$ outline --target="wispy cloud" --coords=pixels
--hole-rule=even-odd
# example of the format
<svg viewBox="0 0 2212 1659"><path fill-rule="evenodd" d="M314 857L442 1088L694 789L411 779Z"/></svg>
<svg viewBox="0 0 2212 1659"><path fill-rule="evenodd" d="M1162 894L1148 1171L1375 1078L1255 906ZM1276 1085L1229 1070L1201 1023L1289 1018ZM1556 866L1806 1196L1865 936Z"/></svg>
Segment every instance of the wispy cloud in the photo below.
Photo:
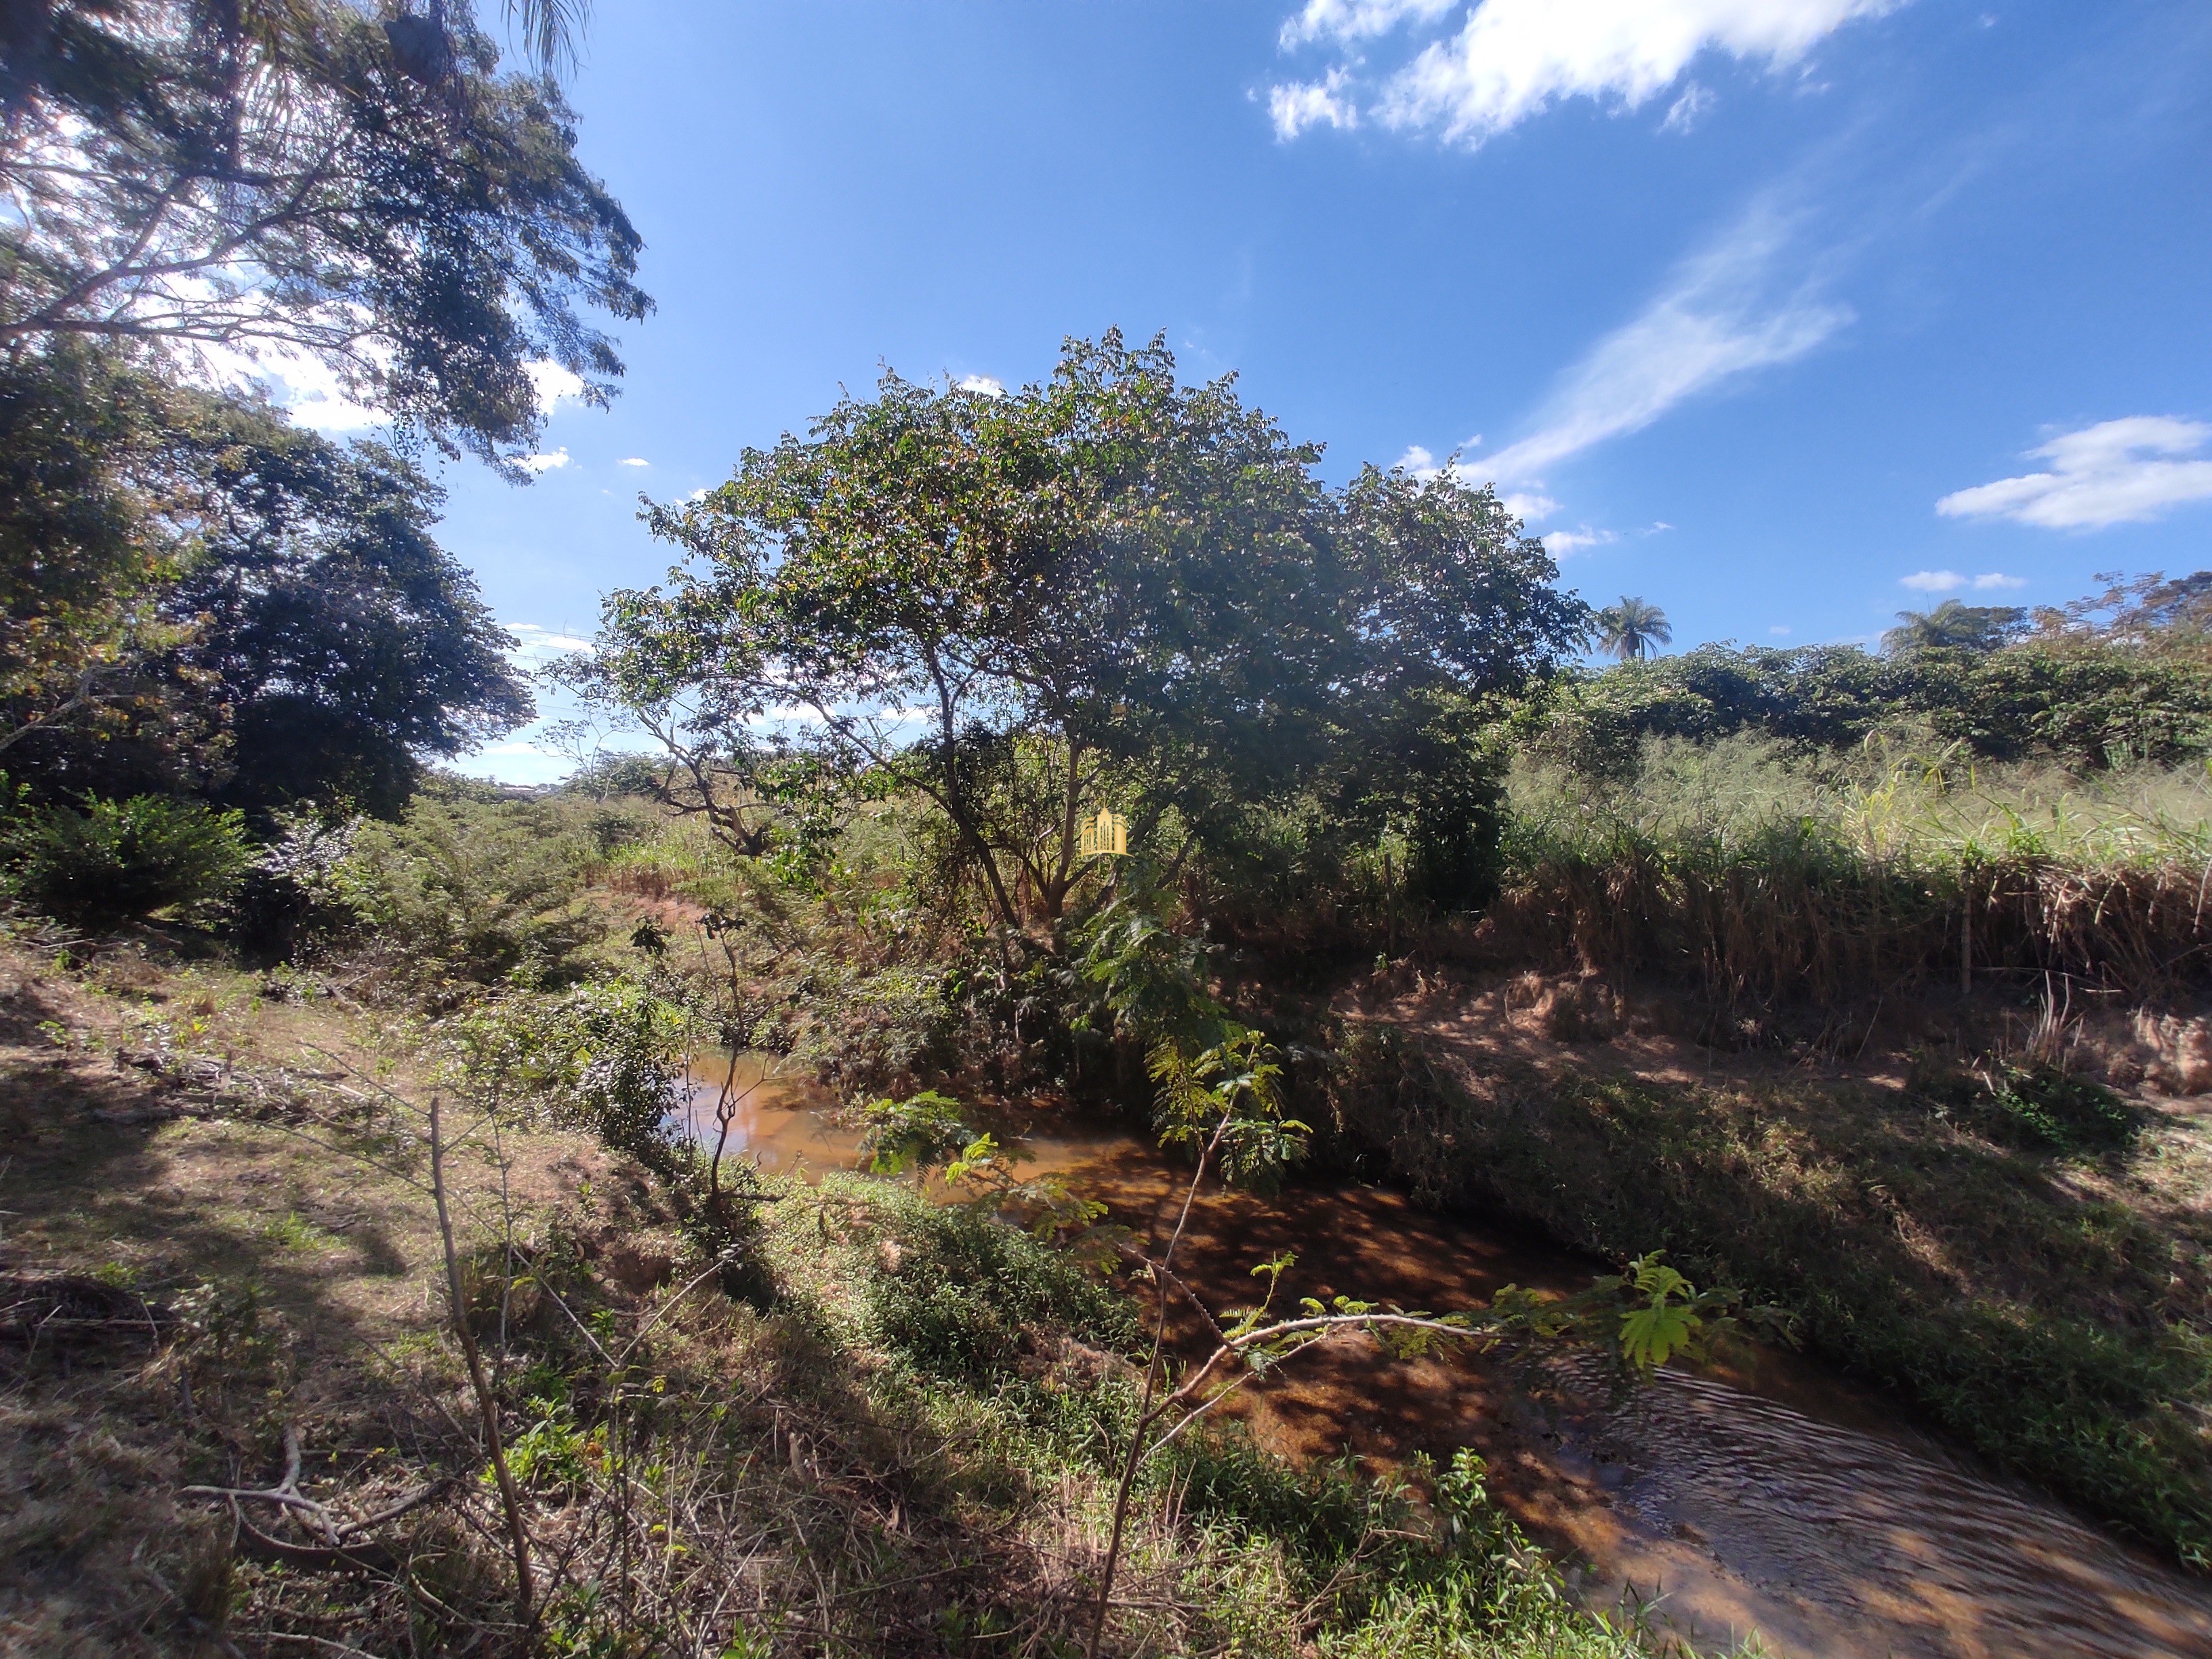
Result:
<svg viewBox="0 0 2212 1659"><path fill-rule="evenodd" d="M564 447L553 452L536 453L520 458L517 465L535 475L569 466L572 459Z"/></svg>
<svg viewBox="0 0 2212 1659"><path fill-rule="evenodd" d="M1323 39L1346 42L1384 35L1406 21L1432 21L1453 9L1460 0L1308 0L1299 12L1282 25L1279 38L1285 50Z"/></svg>
<svg viewBox="0 0 2212 1659"><path fill-rule="evenodd" d="M1661 125L1661 131L1686 134L1693 129L1717 102L1715 95L1706 88L1693 81L1670 106Z"/></svg>
<svg viewBox="0 0 2212 1659"><path fill-rule="evenodd" d="M537 667L563 655L593 652L593 641L577 635L532 623L504 623L504 628L518 642L509 654L517 662Z"/></svg>
<svg viewBox="0 0 2212 1659"><path fill-rule="evenodd" d="M1794 248L1793 225L1786 216L1764 206L1756 208L1711 245L1684 261L1661 294L1634 320L1601 340L1573 368L1539 412L1537 431L1489 458L1484 471L1506 483L1533 481L1553 465L1607 439L1643 428L1687 398L1751 371L1792 362L1808 354L1853 319L1850 308L1820 297L1817 280L1799 276L1793 285L1783 275Z"/></svg>
<svg viewBox="0 0 2212 1659"><path fill-rule="evenodd" d="M1587 97L1633 110L1674 85L1699 55L1711 50L1776 70L1796 65L1820 42L1852 20L1883 15L1906 0L1480 0L1455 33L1434 39L1386 80L1371 112L1361 111L1346 88L1356 61L1338 65L1322 82L1291 83L1273 88L1269 104L1279 132L1289 137L1321 120L1346 127L1370 112L1394 128L1436 131L1447 140L1474 147L1567 98ZM1434 23L1455 9L1450 0L1309 0L1279 30L1285 51L1326 40L1346 46L1386 35L1407 22ZM1316 92L1328 95L1336 115L1304 100ZM1693 118L1700 105L1693 101L1684 121Z"/></svg>
<svg viewBox="0 0 2212 1659"><path fill-rule="evenodd" d="M1535 491L1510 492L1501 498L1501 504L1506 511L1526 524L1539 522L1559 511L1560 503L1549 496Z"/></svg>
<svg viewBox="0 0 2212 1659"><path fill-rule="evenodd" d="M1578 531L1546 532L1541 538L1547 549L1556 556L1565 557L1591 547L1615 544L1620 539L1618 532L1608 529L1593 530L1585 526Z"/></svg>
<svg viewBox="0 0 2212 1659"><path fill-rule="evenodd" d="M650 463L643 458L631 457L621 459L617 464L623 466L642 468L649 466Z"/></svg>
<svg viewBox="0 0 2212 1659"><path fill-rule="evenodd" d="M2059 436L2027 453L2051 463L2051 468L1957 491L1937 501L1936 511L1948 518L1998 518L2047 528L2089 530L2154 519L2176 506L2212 497L2212 459L2191 459L2212 442L2212 424L2168 416L2141 416L2108 421Z"/></svg>
<svg viewBox="0 0 2212 1659"><path fill-rule="evenodd" d="M2027 579L1998 572L1990 572L1972 576L1948 569L1919 571L1899 579L1900 586L1916 592L1932 594L1954 592L1967 587L1984 592L2019 588L2027 586Z"/></svg>

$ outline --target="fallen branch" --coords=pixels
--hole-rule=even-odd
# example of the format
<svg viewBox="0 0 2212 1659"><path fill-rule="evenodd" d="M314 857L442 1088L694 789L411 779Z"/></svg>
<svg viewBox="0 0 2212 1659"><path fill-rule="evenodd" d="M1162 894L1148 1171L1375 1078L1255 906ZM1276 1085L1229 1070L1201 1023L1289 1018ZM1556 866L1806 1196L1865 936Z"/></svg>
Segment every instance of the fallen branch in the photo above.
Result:
<svg viewBox="0 0 2212 1659"><path fill-rule="evenodd" d="M373 1514L356 1520L343 1520L328 1505L306 1496L298 1489L302 1462L302 1441L296 1424L286 1424L283 1438L286 1462L283 1478L272 1486L253 1489L196 1485L181 1487L179 1495L216 1498L228 1504L248 1553L301 1565L349 1568L387 1572L396 1569L398 1557L383 1543L362 1536L450 1492L456 1483L452 1477L441 1477ZM240 1504L263 1503L310 1521L323 1540L319 1546L300 1546L264 1533L245 1519Z"/></svg>

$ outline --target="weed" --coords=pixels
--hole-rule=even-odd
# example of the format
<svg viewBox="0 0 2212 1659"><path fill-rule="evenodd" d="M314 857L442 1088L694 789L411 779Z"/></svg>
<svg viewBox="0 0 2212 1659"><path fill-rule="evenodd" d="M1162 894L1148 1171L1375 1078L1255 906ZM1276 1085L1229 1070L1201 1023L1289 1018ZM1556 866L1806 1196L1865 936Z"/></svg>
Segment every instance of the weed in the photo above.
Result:
<svg viewBox="0 0 2212 1659"><path fill-rule="evenodd" d="M291 1211L265 1224L259 1231L263 1238L284 1249L306 1252L319 1251L336 1247L341 1241L295 1211Z"/></svg>
<svg viewBox="0 0 2212 1659"><path fill-rule="evenodd" d="M2138 1120L2111 1090L2090 1079L2068 1074L2055 1066L2037 1064L2026 1066L2007 1066L1987 1082L1989 1106L2015 1138L2064 1152L2124 1146L2135 1134Z"/></svg>

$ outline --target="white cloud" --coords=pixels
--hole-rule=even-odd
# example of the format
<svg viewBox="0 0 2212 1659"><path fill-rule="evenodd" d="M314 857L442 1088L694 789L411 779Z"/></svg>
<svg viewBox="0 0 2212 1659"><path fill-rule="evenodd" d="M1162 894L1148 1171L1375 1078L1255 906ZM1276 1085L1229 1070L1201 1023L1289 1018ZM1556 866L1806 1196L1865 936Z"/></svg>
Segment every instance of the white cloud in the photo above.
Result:
<svg viewBox="0 0 2212 1659"><path fill-rule="evenodd" d="M617 464L624 466L643 468L651 465L648 461L641 458L632 457L621 459Z"/></svg>
<svg viewBox="0 0 2212 1659"><path fill-rule="evenodd" d="M1784 625L1775 625L1770 627L1767 630L1771 636L1786 637L1791 635L1795 630L1790 626Z"/></svg>
<svg viewBox="0 0 2212 1659"><path fill-rule="evenodd" d="M520 458L517 465L534 474L542 474L549 471L564 468L571 464L571 458L564 447L554 452L536 453Z"/></svg>
<svg viewBox="0 0 2212 1659"><path fill-rule="evenodd" d="M1437 476L1439 470L1431 452L1420 445L1410 445L1402 455L1392 465L1393 470L1401 470L1425 482Z"/></svg>
<svg viewBox="0 0 2212 1659"><path fill-rule="evenodd" d="M1547 532L1541 538L1547 550L1557 557L1566 557L1590 547L1616 543L1620 538L1617 532L1610 530L1592 530L1585 525L1580 531Z"/></svg>
<svg viewBox="0 0 2212 1659"><path fill-rule="evenodd" d="M1451 10L1460 0L1309 0L1298 14L1283 24L1279 39L1285 51L1304 43L1323 39L1347 41L1385 34L1409 18L1427 23Z"/></svg>
<svg viewBox="0 0 2212 1659"><path fill-rule="evenodd" d="M994 378L981 374L970 374L958 381L958 388L963 391L995 399L1003 396L1005 390L1003 383Z"/></svg>
<svg viewBox="0 0 2212 1659"><path fill-rule="evenodd" d="M1674 83L1698 55L1711 48L1779 70L1800 62L1816 45L1850 20L1885 15L1904 0L1583 0L1572 6L1555 0L1482 0L1454 37L1431 43L1386 86L1377 112L1390 127L1438 131L1446 139L1475 146L1571 96L1608 100L1632 110ZM1383 8L1351 4L1328 9L1349 19Z"/></svg>
<svg viewBox="0 0 2212 1659"><path fill-rule="evenodd" d="M1984 573L1971 576L1947 569L1919 571L1899 579L1899 586L1923 593L1949 593L1967 587L1984 592L2021 588L2027 586L2027 579L1999 572Z"/></svg>
<svg viewBox="0 0 2212 1659"><path fill-rule="evenodd" d="M1339 130L1356 129L1360 121L1356 102L1344 92L1348 76L1343 69L1332 69L1322 82L1285 83L1271 88L1269 96L1269 112L1278 139L1285 142L1294 139L1309 128L1324 124Z"/></svg>
<svg viewBox="0 0 2212 1659"><path fill-rule="evenodd" d="M1853 319L1848 307L1823 301L1809 280L1779 292L1776 272L1791 241L1790 222L1767 208L1756 208L1714 243L1683 262L1663 292L1634 320L1600 341L1567 374L1540 413L1537 432L1489 458L1488 475L1504 482L1531 482L1553 464L1612 437L1641 429L1686 399L1725 380L1802 357Z"/></svg>
<svg viewBox="0 0 2212 1659"><path fill-rule="evenodd" d="M578 375L557 363L546 359L525 364L524 370L536 392L541 411L550 415L561 401L581 399L585 385Z"/></svg>
<svg viewBox="0 0 2212 1659"><path fill-rule="evenodd" d="M2094 529L2154 519L2172 506L2212 498L2212 459L2190 459L2212 441L2212 424L2167 416L2142 416L2108 421L2062 435L2027 453L2051 462L2051 469L1956 491L1936 502L1936 512L1946 517L2005 519L2045 528Z"/></svg>
<svg viewBox="0 0 2212 1659"><path fill-rule="evenodd" d="M595 648L592 641L576 635L529 623L504 623L506 631L515 637L517 644L509 654L515 661L536 667L557 657L580 653L590 653Z"/></svg>
<svg viewBox="0 0 2212 1659"><path fill-rule="evenodd" d="M1692 82L1672 105L1661 125L1661 131L1686 133L1692 131L1717 102L1715 95L1699 83Z"/></svg>
<svg viewBox="0 0 2212 1659"><path fill-rule="evenodd" d="M353 402L333 369L320 358L269 345L252 352L211 343L197 348L200 378L219 387L260 390L301 426L329 434L351 434L385 424L387 417L380 411Z"/></svg>
<svg viewBox="0 0 2212 1659"><path fill-rule="evenodd" d="M1505 510L1525 524L1540 521L1559 511L1560 503L1538 491L1507 493L1500 501Z"/></svg>

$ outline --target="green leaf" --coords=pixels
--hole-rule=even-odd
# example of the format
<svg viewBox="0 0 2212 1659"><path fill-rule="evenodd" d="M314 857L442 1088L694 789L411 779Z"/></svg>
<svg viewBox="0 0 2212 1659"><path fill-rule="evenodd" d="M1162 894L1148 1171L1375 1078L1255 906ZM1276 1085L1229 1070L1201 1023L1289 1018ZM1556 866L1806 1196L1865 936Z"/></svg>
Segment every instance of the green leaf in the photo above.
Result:
<svg viewBox="0 0 2212 1659"><path fill-rule="evenodd" d="M1620 1340L1623 1356L1638 1370L1648 1370L1665 1363L1671 1355L1686 1346L1702 1322L1688 1310L1679 1305L1656 1301L1624 1316Z"/></svg>

